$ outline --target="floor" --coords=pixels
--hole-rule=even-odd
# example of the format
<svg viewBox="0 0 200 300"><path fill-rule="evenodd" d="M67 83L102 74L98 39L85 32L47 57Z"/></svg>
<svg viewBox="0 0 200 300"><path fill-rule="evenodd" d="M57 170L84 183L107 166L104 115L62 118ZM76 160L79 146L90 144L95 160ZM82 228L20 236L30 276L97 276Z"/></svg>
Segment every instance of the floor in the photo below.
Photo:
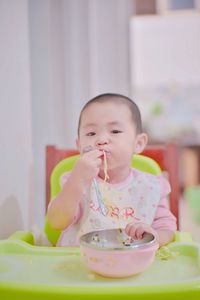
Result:
<svg viewBox="0 0 200 300"><path fill-rule="evenodd" d="M180 202L180 231L184 231L189 232L191 233L194 240L200 242L200 223L195 222L193 216L193 212L191 208L188 204L188 203L185 199L181 199Z"/></svg>

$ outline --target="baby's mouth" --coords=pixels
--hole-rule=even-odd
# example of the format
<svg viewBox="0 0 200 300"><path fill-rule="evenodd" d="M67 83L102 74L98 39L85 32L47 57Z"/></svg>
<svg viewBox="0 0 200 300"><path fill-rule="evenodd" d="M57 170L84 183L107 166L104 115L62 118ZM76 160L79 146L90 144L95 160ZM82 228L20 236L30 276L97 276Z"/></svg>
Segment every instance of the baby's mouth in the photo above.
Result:
<svg viewBox="0 0 200 300"><path fill-rule="evenodd" d="M105 148L98 147L99 150L103 152L105 152L105 154L111 153L110 152L110 150Z"/></svg>
<svg viewBox="0 0 200 300"><path fill-rule="evenodd" d="M98 150L102 151L102 156L103 158L105 154L107 158L107 155L109 157L111 153L110 152L108 149L104 149L104 148L99 147L96 149L100 149ZM90 145L83 148L83 153L85 153L95 149L95 147L93 147Z"/></svg>
<svg viewBox="0 0 200 300"><path fill-rule="evenodd" d="M104 159L106 158L104 157L109 158L111 155L110 151L106 150L99 149L101 152L102 150L102 153L101 158Z"/></svg>

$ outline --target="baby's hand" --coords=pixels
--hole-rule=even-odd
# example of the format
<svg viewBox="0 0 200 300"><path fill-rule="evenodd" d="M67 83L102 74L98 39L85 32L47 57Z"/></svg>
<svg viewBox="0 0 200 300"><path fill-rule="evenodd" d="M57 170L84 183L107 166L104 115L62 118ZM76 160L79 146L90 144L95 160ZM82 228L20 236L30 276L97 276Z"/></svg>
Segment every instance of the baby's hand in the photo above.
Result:
<svg viewBox="0 0 200 300"><path fill-rule="evenodd" d="M134 239L142 239L143 235L145 232L153 234L157 239L157 233L152 227L147 224L143 223L128 223L125 229L126 234L133 238Z"/></svg>
<svg viewBox="0 0 200 300"><path fill-rule="evenodd" d="M102 161L101 156L103 155L102 151L98 150L99 149L96 149L89 151L82 154L80 158L77 162L74 168L73 173L76 173L78 178L81 178L84 183L86 183L90 184L93 178L94 178L98 175Z"/></svg>

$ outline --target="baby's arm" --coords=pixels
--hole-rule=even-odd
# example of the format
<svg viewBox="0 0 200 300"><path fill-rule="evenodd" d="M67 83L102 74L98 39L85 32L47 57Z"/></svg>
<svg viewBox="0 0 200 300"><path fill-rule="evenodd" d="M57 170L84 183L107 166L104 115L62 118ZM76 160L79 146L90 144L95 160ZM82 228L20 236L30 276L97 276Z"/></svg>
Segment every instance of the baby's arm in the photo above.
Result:
<svg viewBox="0 0 200 300"><path fill-rule="evenodd" d="M160 246L164 245L170 242L174 239L174 234L177 229L176 219L175 217L168 208L167 204L167 200L166 197L163 197L159 203L158 208L157 208L155 217L153 222L152 227L158 234L158 238Z"/></svg>
<svg viewBox="0 0 200 300"><path fill-rule="evenodd" d="M50 202L47 213L48 220L51 226L55 229L62 230L66 228L73 222L77 212L82 196L86 189L91 185L92 179L98 175L100 167L102 163L101 156L102 156L102 152L96 149L89 152L83 154L76 164L72 171L70 176L67 181L64 185L62 190L54 200Z"/></svg>
<svg viewBox="0 0 200 300"><path fill-rule="evenodd" d="M158 229L156 230L157 236L157 240L159 244L159 247L163 246L173 241L174 239L174 237L175 231L168 229Z"/></svg>

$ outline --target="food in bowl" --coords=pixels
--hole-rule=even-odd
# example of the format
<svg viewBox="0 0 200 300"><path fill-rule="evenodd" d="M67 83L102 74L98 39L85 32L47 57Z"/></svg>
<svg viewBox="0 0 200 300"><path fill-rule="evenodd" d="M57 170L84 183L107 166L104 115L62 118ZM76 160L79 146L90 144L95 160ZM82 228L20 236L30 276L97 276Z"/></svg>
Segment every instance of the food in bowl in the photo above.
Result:
<svg viewBox="0 0 200 300"><path fill-rule="evenodd" d="M134 240L131 237L127 236L124 230L119 228L120 229L100 230L88 233L84 235L80 238L80 250L82 254L89 269L103 276L110 277L126 277L134 275L144 271L148 267L149 267L154 260L156 251L159 247L153 235L145 232L142 239Z"/></svg>

